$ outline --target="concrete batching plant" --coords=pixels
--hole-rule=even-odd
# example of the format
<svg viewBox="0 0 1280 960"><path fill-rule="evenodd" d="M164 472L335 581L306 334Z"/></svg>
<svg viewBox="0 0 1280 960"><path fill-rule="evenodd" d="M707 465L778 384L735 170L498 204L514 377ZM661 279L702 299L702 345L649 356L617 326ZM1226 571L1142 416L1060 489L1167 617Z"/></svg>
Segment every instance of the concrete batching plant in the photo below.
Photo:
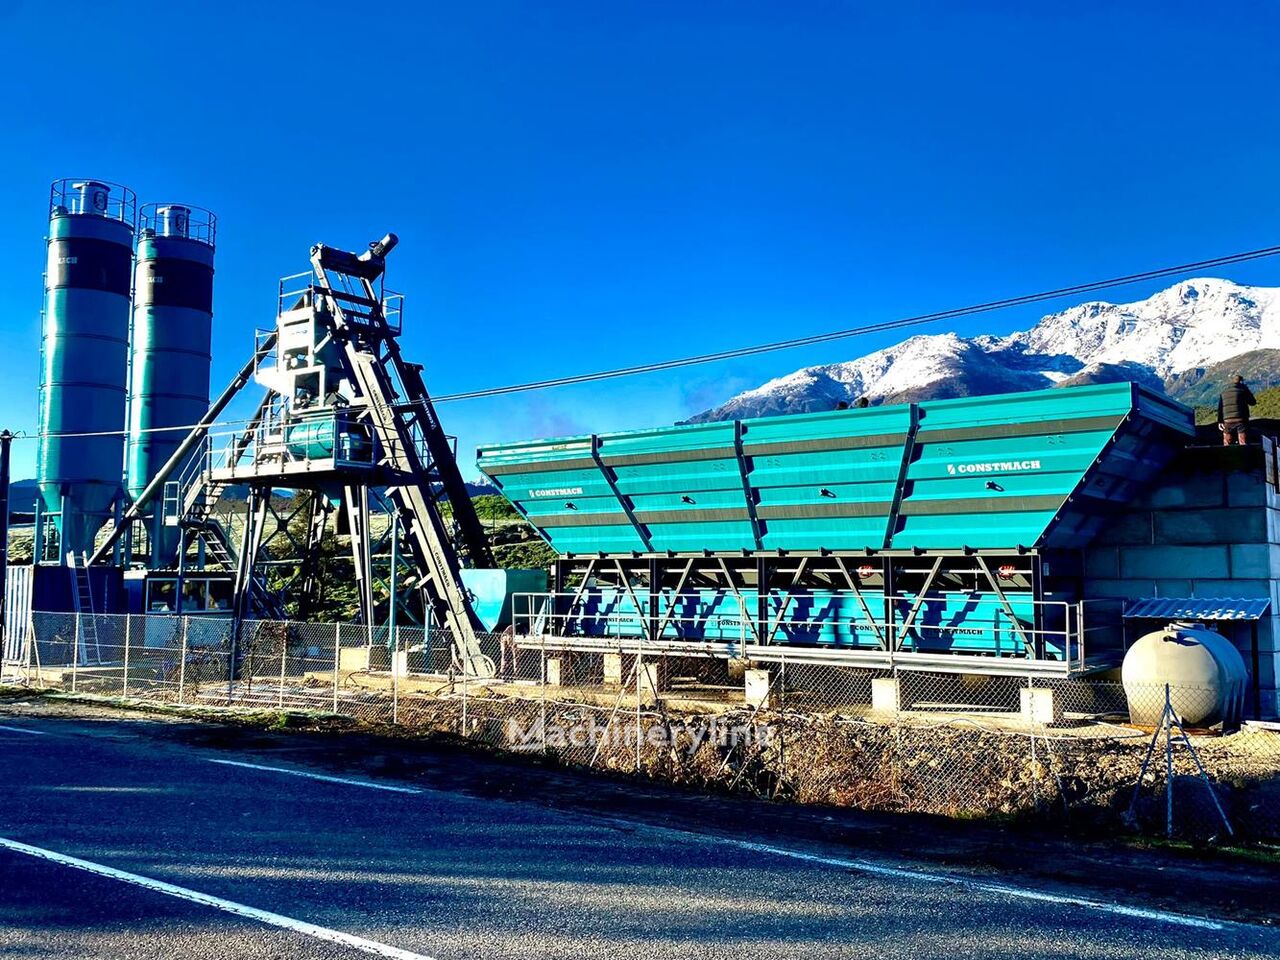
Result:
<svg viewBox="0 0 1280 960"><path fill-rule="evenodd" d="M370 668L379 628L405 611L450 637L453 668L481 678L494 674L491 607L515 618L510 647L528 643L574 656L649 653L798 663L1030 676L1080 677L1119 667L1128 640L1174 619L1214 624L1245 654L1250 713L1274 712L1280 641L1280 460L1274 439L1240 451L1204 448L1189 408L1136 384L1119 383L491 445L479 450L478 467L557 554L554 589L517 571L493 571L488 542L418 367L401 356L402 297L383 287L392 234L359 253L316 244L307 271L281 280L275 317L233 379L209 402L215 217L189 204L148 204L136 224L133 192L102 180L62 180L53 187L42 360L37 545L26 609L199 614L226 619L232 672L243 621L308 617L323 587L318 562L327 531L348 537L359 622L369 629ZM252 415L215 432L229 404L252 384L263 389Z"/></svg>

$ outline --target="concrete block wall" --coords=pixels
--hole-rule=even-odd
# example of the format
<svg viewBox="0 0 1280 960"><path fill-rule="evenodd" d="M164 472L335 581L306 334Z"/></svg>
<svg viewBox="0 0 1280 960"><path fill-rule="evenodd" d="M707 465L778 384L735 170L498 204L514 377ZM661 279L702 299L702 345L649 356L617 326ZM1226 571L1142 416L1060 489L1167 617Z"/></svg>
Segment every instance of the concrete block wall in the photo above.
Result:
<svg viewBox="0 0 1280 960"><path fill-rule="evenodd" d="M1258 625L1258 679L1264 713L1274 716L1279 705L1276 679L1280 669L1280 498L1268 481L1262 448L1189 448L1167 469L1164 480L1133 502L1122 516L1114 518L1084 552L1084 596L1135 599L1154 597L1241 598L1270 598L1270 612ZM1218 628L1234 642L1252 669L1251 631L1248 623L1218 624Z"/></svg>

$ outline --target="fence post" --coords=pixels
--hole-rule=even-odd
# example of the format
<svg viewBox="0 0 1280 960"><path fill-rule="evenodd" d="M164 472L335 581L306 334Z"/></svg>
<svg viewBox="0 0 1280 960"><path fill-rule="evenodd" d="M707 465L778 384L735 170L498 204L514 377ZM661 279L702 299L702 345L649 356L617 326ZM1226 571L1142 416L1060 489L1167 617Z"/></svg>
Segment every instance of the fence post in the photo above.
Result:
<svg viewBox="0 0 1280 960"><path fill-rule="evenodd" d="M1165 737L1166 759L1166 839L1172 839L1174 826L1174 774L1172 740L1172 723L1173 713L1171 705L1171 698L1170 685L1166 682L1164 692L1164 710L1161 718Z"/></svg>
<svg viewBox="0 0 1280 960"><path fill-rule="evenodd" d="M895 683L895 691L893 717L893 738L892 745L893 757L891 767L894 783L894 792L900 794L902 790L903 756L902 729L902 720L901 713L903 698L903 683L897 664L892 662L891 652L891 676Z"/></svg>
<svg viewBox="0 0 1280 960"><path fill-rule="evenodd" d="M463 695L462 700L461 725L461 736L466 737L468 728L468 676L464 667L461 672L462 688Z"/></svg>
<svg viewBox="0 0 1280 960"><path fill-rule="evenodd" d="M185 673L187 657L187 647L188 641L186 617L180 618L181 627L180 629L181 635L179 680L178 701L179 705L184 705Z"/></svg>
<svg viewBox="0 0 1280 960"><path fill-rule="evenodd" d="M1028 708L1030 712L1028 725L1029 731L1030 752L1033 805L1038 811L1039 807L1039 772L1037 760L1036 732L1037 720L1037 711L1032 699L1035 694L1028 692ZM1034 678L1028 676L1026 682L1028 691L1034 691Z"/></svg>
<svg viewBox="0 0 1280 960"><path fill-rule="evenodd" d="M540 655L541 659L540 676L540 724L541 753L545 756L547 751L546 744L547 700L547 665L545 632L540 639Z"/></svg>
<svg viewBox="0 0 1280 960"><path fill-rule="evenodd" d="M784 651L779 667L778 690L778 708L774 722L778 724L779 743L778 750L778 774L780 778L786 775L787 767L785 736L787 727L786 720L786 698L787 682L786 675L787 659Z"/></svg>
<svg viewBox="0 0 1280 960"><path fill-rule="evenodd" d="M283 709L283 690L286 682L287 660L287 653L289 633L288 622L283 622L283 632L281 635L281 659L278 692L278 708Z"/></svg>
<svg viewBox="0 0 1280 960"><path fill-rule="evenodd" d="M124 617L125 623L125 627L123 663L123 675L122 698L127 698L128 694L130 659L131 627L131 616L125 613Z"/></svg>
<svg viewBox="0 0 1280 960"><path fill-rule="evenodd" d="M391 641L390 645L391 651L390 662L392 678L393 707L392 718L392 725L398 724L398 666L400 649L398 635L399 627L393 624L390 629ZM406 658L406 670L407 668L407 656Z"/></svg>
<svg viewBox="0 0 1280 960"><path fill-rule="evenodd" d="M340 651L340 623L335 623L335 634L333 668L333 686L332 713L338 714L338 689L339 673Z"/></svg>
<svg viewBox="0 0 1280 960"><path fill-rule="evenodd" d="M642 653L637 651L635 664L636 684L635 741L635 773L639 775L641 768L641 710L642 690L641 679L644 666Z"/></svg>
<svg viewBox="0 0 1280 960"><path fill-rule="evenodd" d="M72 671L72 676L71 691L75 694L77 687L77 672L80 649L82 638L81 634L82 626L81 619L82 615L77 613L74 617Z"/></svg>

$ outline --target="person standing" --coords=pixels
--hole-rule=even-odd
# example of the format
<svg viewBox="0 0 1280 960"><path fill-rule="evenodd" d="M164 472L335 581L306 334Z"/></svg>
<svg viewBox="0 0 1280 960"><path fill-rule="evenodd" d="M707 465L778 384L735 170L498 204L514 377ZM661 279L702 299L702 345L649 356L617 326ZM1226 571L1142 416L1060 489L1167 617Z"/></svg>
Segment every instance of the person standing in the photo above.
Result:
<svg viewBox="0 0 1280 960"><path fill-rule="evenodd" d="M1249 408L1257 403L1256 399L1241 375L1236 375L1233 381L1220 395L1218 406L1219 428L1223 435L1223 444L1228 446L1237 443L1243 445L1247 443L1247 431L1250 415Z"/></svg>

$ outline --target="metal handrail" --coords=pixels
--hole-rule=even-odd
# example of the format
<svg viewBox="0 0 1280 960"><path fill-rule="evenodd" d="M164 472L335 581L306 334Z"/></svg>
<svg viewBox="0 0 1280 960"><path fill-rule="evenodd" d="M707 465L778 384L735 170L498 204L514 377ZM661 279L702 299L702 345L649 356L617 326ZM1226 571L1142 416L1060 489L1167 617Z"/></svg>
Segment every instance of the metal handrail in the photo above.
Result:
<svg viewBox="0 0 1280 960"><path fill-rule="evenodd" d="M139 209L138 228L140 232L150 231L154 236L193 240L211 247L215 247L217 218L215 214L204 208L187 204L171 203L145 203ZM179 233L166 232L164 228L166 218L160 211L179 209L186 211L185 221Z"/></svg>
<svg viewBox="0 0 1280 960"><path fill-rule="evenodd" d="M134 228L137 223L137 201L135 192L122 184L96 178L61 178L51 185L49 217L57 215L85 215L93 212L81 209L81 192L74 184L90 182L99 183L111 189L107 199L107 208L98 215L109 219L118 220Z"/></svg>
<svg viewBox="0 0 1280 960"><path fill-rule="evenodd" d="M600 602L598 593L569 591L514 594L512 610L517 632L529 636L582 636L643 641L660 624L663 633L655 642L734 643L746 645L761 635L767 646L774 638L815 628L854 634L868 632L887 639L902 631L905 617L788 616L785 612L771 611L764 622L744 605L743 598L726 591L707 598L708 606L719 606L724 612L710 610L695 616L681 615L676 608L684 602L699 602L697 594L661 595L654 606L648 593L637 589L632 595L619 587L620 594L610 598L606 609L588 611L586 604ZM1062 626L1038 629L1034 624L1020 624L1019 632L1032 638L1040 655L1030 658L1010 623L997 624L993 618L988 629L1010 630L1009 655L1023 654L1022 659L1042 659L1050 646L1062 652L1051 661L1083 668L1085 660L1082 604L1073 601L1016 599L1017 604L1056 612ZM966 626L915 622L909 629L926 635L955 636L959 630L978 635L985 632L984 625ZM1009 619L1001 601L993 596L972 597L970 603L985 605L1005 621ZM827 602L842 595L839 591L818 591L793 597ZM888 644L895 652L912 652L919 644L901 636ZM910 595L885 595L896 611L918 599ZM574 632L587 624L603 625L603 632ZM814 646L855 649L852 645L813 642ZM635 634L624 634L624 626L650 627ZM568 610L556 610L556 599L569 600ZM966 619L971 625L977 621L972 611ZM941 601L949 598L938 595L925 598ZM685 623L693 626L693 630L680 630ZM969 656L985 655L974 651Z"/></svg>

